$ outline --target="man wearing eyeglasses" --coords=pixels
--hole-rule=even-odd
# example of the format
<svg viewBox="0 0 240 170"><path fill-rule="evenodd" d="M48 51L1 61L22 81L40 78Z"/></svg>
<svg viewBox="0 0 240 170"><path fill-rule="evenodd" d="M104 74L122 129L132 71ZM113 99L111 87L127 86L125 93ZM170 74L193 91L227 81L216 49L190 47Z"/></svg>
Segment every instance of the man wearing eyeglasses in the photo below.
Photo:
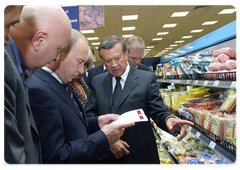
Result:
<svg viewBox="0 0 240 170"><path fill-rule="evenodd" d="M145 44L142 38L137 36L133 36L125 39L125 43L127 47L127 50L126 55L128 59L128 61L136 70L136 68L139 69L149 71L148 67L145 65L141 63L142 58L143 58L145 46Z"/></svg>

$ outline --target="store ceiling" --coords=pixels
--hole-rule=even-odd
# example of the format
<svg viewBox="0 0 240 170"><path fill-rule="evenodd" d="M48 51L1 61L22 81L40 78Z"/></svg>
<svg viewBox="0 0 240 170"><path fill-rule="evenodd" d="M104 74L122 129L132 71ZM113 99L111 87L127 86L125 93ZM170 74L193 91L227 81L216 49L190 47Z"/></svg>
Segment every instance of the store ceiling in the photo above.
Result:
<svg viewBox="0 0 240 170"><path fill-rule="evenodd" d="M145 58L150 57L162 57L195 40L227 24L235 20L236 20L236 12L229 14L217 14L224 9L233 9L233 6L224 6L218 5L208 6L178 5L177 6L173 5L169 6L163 5L164 6L152 5L145 6L137 5L136 6L130 5L123 5L115 6L108 5L104 6L105 22L105 26L93 29L96 33L88 34L83 34L87 37L99 37L99 40L93 40L89 41L90 48L94 48L95 53L98 62L102 62L99 57L98 52L96 48L99 45L92 45L92 43L99 42L109 35L114 35L121 36L127 34L133 34L142 37L145 42L146 47L149 46L154 46L145 56ZM138 19L130 21L122 21L122 15L138 15ZM190 11L185 17L170 17L175 12L182 12L185 11ZM176 27L172 28L163 28L163 24L170 24L173 23L177 23ZM130 31L122 31L122 27L132 27L133 25L137 29ZM201 25L207 21L219 21L213 25ZM203 31L199 33L190 33L191 31L197 29L203 29ZM161 51L175 44L178 46L173 46L172 49L168 49L168 51L164 53ZM166 35L156 35L160 32L170 32ZM164 38L159 41L153 41L152 38ZM183 36L192 36L192 38L187 39L182 39ZM175 41L179 41L184 40L184 42L180 43L175 43Z"/></svg>

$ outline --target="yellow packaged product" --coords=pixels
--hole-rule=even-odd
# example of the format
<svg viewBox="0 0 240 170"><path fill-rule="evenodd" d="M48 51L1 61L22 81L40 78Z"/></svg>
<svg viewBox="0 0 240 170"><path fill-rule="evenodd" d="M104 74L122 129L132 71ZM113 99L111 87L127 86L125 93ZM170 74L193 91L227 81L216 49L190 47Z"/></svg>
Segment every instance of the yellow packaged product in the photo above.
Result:
<svg viewBox="0 0 240 170"><path fill-rule="evenodd" d="M179 92L172 92L172 104L171 108L175 110L176 110L181 107L181 93Z"/></svg>

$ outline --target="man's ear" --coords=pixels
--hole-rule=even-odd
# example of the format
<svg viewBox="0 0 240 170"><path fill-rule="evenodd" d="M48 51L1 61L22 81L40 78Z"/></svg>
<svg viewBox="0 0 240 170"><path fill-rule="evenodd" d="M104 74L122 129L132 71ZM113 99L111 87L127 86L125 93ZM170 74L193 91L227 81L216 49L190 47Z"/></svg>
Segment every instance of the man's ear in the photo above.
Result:
<svg viewBox="0 0 240 170"><path fill-rule="evenodd" d="M47 31L43 30L38 30L40 31L37 31L34 35L32 39L32 45L34 50L37 51L38 51L43 44L46 43L47 38L48 40L48 35Z"/></svg>

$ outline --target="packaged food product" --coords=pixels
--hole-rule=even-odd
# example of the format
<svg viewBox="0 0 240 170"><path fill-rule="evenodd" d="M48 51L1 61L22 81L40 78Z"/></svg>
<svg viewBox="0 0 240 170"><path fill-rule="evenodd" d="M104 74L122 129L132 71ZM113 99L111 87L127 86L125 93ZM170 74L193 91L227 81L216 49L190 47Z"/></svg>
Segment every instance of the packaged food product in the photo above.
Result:
<svg viewBox="0 0 240 170"><path fill-rule="evenodd" d="M227 113L230 113L236 105L236 94L232 94L228 95L228 96L222 105L221 104L220 110L221 110Z"/></svg>
<svg viewBox="0 0 240 170"><path fill-rule="evenodd" d="M212 114L208 113L209 114L206 114L204 118L203 127L209 131L205 132L206 133L211 130L212 122Z"/></svg>
<svg viewBox="0 0 240 170"><path fill-rule="evenodd" d="M211 132L224 139L226 138L227 128L227 119L223 117L220 117L216 115L215 115L213 116L212 117L212 123Z"/></svg>
<svg viewBox="0 0 240 170"><path fill-rule="evenodd" d="M234 135L234 131L235 119L228 118L227 121L227 127L226 140L230 142L231 143L232 143Z"/></svg>
<svg viewBox="0 0 240 170"><path fill-rule="evenodd" d="M204 164L211 159L211 155L210 155L206 153L201 152L201 154L200 152L197 156L197 161L198 159L200 164Z"/></svg>

